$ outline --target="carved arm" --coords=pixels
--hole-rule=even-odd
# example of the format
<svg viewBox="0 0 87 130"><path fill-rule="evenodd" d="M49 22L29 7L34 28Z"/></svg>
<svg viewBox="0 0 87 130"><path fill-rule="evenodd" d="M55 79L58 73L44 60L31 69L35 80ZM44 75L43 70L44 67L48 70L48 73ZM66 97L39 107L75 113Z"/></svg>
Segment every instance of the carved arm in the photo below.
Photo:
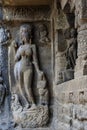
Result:
<svg viewBox="0 0 87 130"><path fill-rule="evenodd" d="M36 51L36 46L35 45L31 46L33 47L33 63L36 69L38 76L38 80L45 80L44 74L42 70L41 72L39 68L38 61Z"/></svg>
<svg viewBox="0 0 87 130"><path fill-rule="evenodd" d="M36 46L34 45L32 45L33 57L33 63L35 67L37 72L39 72L38 60L37 57L36 50Z"/></svg>

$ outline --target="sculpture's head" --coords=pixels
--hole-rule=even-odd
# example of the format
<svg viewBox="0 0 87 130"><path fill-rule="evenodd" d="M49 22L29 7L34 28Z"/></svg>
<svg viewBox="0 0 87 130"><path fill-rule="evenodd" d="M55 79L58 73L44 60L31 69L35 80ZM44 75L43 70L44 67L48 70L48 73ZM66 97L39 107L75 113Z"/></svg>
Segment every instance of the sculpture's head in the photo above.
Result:
<svg viewBox="0 0 87 130"><path fill-rule="evenodd" d="M48 35L47 26L46 28L45 24L40 24L39 27L40 38L46 37Z"/></svg>
<svg viewBox="0 0 87 130"><path fill-rule="evenodd" d="M31 26L27 24L25 24L21 26L20 29L20 38L23 43L29 42L31 38Z"/></svg>

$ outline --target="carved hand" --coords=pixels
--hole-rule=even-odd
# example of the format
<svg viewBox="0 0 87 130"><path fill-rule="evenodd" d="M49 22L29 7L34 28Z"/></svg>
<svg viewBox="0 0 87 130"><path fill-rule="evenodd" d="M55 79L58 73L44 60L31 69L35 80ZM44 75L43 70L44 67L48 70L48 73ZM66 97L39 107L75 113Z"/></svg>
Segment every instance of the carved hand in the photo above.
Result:
<svg viewBox="0 0 87 130"><path fill-rule="evenodd" d="M43 80L44 74L43 72L39 70L38 73L38 80Z"/></svg>

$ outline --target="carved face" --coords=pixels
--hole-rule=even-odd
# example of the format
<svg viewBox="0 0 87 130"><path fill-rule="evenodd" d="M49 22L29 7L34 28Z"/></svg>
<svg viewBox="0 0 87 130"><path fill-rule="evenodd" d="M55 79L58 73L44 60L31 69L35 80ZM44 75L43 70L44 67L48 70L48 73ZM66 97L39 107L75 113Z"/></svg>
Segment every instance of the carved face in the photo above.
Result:
<svg viewBox="0 0 87 130"><path fill-rule="evenodd" d="M41 25L39 26L40 34L40 38L43 38L47 36L47 29L45 25Z"/></svg>
<svg viewBox="0 0 87 130"><path fill-rule="evenodd" d="M29 42L31 34L30 35L30 30L28 25L22 25L20 28L20 37L22 41L22 42L27 43L25 42Z"/></svg>

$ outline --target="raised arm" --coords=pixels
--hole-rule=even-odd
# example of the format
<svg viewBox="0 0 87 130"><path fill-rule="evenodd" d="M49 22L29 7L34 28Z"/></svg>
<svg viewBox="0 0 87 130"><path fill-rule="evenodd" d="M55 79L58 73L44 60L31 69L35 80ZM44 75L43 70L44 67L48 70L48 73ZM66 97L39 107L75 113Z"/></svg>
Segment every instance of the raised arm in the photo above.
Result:
<svg viewBox="0 0 87 130"><path fill-rule="evenodd" d="M13 46L15 53L14 51L15 55L15 62L19 60L21 56L20 55L18 48L18 46L15 40L12 42L12 48Z"/></svg>

